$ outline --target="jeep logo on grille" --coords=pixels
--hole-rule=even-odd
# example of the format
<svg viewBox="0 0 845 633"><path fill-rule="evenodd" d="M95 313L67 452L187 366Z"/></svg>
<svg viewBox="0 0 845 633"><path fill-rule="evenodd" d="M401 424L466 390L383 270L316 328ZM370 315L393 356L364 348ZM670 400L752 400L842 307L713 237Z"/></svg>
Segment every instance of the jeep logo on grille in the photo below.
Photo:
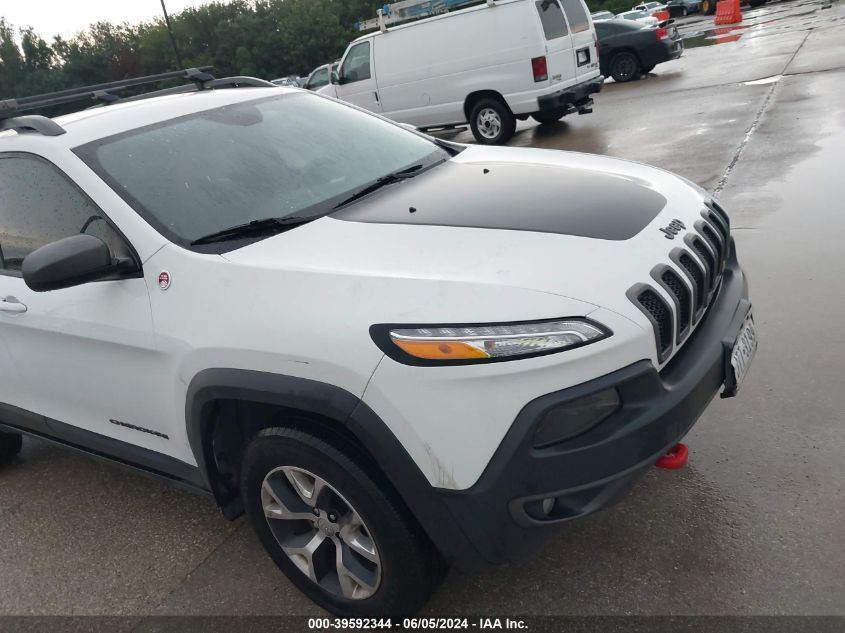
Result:
<svg viewBox="0 0 845 633"><path fill-rule="evenodd" d="M665 234L666 239L672 240L683 230L687 228L684 223L677 219L674 219L668 226L664 228L658 229Z"/></svg>

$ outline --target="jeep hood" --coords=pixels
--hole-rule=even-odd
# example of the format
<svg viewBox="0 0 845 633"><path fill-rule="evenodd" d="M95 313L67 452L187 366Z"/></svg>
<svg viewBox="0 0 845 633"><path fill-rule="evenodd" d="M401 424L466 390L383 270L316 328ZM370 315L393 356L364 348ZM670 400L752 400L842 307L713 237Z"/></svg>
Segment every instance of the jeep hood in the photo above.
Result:
<svg viewBox="0 0 845 633"><path fill-rule="evenodd" d="M642 322L641 316L624 294L635 283L647 283L655 265L669 263L669 252L684 243L661 230L677 219L689 228L700 218L706 194L690 183L667 172L633 162L585 154L531 149L469 147L455 158L409 180L389 186L332 215L225 255L232 262L250 266L370 278L446 282L527 290L569 298L569 308L587 314L598 305ZM518 314L519 306L510 306L518 319L538 315Z"/></svg>

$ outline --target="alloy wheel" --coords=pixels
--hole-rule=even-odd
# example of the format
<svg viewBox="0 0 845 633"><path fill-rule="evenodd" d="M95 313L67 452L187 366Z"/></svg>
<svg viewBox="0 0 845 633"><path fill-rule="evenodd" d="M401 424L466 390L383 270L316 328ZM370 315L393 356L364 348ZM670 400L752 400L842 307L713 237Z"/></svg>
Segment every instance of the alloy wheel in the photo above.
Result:
<svg viewBox="0 0 845 633"><path fill-rule="evenodd" d="M375 541L359 513L336 488L320 477L304 469L291 466L284 466L272 470L264 479L261 490L262 507L271 532L284 553L304 575L330 593L350 600L361 600L371 597L377 590L381 581L381 561Z"/></svg>

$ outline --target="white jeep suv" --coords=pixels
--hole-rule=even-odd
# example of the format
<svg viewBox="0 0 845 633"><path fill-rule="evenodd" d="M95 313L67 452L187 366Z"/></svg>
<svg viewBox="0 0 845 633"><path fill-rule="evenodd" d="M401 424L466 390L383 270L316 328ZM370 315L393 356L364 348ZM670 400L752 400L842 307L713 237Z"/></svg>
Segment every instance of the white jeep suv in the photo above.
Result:
<svg viewBox="0 0 845 633"><path fill-rule="evenodd" d="M267 552L293 583L324 608L344 616L410 615L424 603L450 565L467 570L524 556L539 546L555 525L601 509L618 500L656 460L685 435L714 395L734 396L756 348L750 302L725 213L704 191L665 171L617 159L547 150L468 147L438 141L329 98L244 78L218 81L199 71L184 72L198 85L144 98L115 99L120 86L87 92L110 104L53 119L20 113L30 107L69 100L76 94L0 103L0 260L0 462L13 462L23 432L129 465L211 495L229 520L246 512Z"/></svg>

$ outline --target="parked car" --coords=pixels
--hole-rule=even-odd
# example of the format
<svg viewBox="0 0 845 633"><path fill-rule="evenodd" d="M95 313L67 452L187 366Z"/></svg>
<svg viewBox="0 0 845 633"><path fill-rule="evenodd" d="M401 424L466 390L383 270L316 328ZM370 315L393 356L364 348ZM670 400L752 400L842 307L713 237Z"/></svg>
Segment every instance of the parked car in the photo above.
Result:
<svg viewBox="0 0 845 633"><path fill-rule="evenodd" d="M655 26L659 24L659 20L648 13L648 12L640 10L624 12L617 14L617 20L626 20L636 22L642 25Z"/></svg>
<svg viewBox="0 0 845 633"><path fill-rule="evenodd" d="M641 74L651 72L657 64L679 58L684 50L683 41L674 24L669 24L664 27L642 26L636 22L617 20L595 23L599 41L601 72L606 76L612 76L615 81L624 82L639 78Z"/></svg>
<svg viewBox="0 0 845 633"><path fill-rule="evenodd" d="M670 173L626 160L538 149L470 147L440 141L314 93L241 77L218 79L196 69L146 78L146 82L184 77L192 97L154 93L114 103L120 84L0 102L0 433L0 461L7 465L21 449L21 432L52 440L210 494L230 520L246 512L260 542L292 583L326 610L348 617L395 617L413 614L436 588L449 564L465 569L510 560L523 561L566 521L588 515L620 499L691 427L714 395L735 396L757 347L752 311L726 213L707 192ZM108 105L52 119L24 114L28 109L77 101L82 108L108 94Z"/></svg>
<svg viewBox="0 0 845 633"><path fill-rule="evenodd" d="M667 4L660 2L649 2L641 4L632 7L632 10L639 11L644 11L651 15L652 14L658 11L665 11L667 8Z"/></svg>
<svg viewBox="0 0 845 633"><path fill-rule="evenodd" d="M701 0L667 0L667 9L671 17L683 16L687 16L688 14L700 11L701 5Z"/></svg>
<svg viewBox="0 0 845 633"><path fill-rule="evenodd" d="M704 14L711 15L716 13L717 0L700 0L700 11ZM768 0L741 0L741 4L750 6L752 8L756 8L765 5Z"/></svg>
<svg viewBox="0 0 845 633"><path fill-rule="evenodd" d="M303 83L303 87L309 90L315 91L316 90L330 84L332 73L337 71L339 64L339 60L332 63L320 66L312 71Z"/></svg>
<svg viewBox="0 0 845 633"><path fill-rule="evenodd" d="M602 80L598 66L595 32L584 0L542 0L512 0L462 9L364 35L349 45L340 65L337 82L319 91L423 130L468 124L479 144L504 144L513 136L517 120L532 117L543 123L556 121L569 113L591 113L592 95L601 89Z"/></svg>
<svg viewBox="0 0 845 633"><path fill-rule="evenodd" d="M301 87L300 80L301 78L295 75L285 77L271 80L271 83L281 86L294 87Z"/></svg>
<svg viewBox="0 0 845 633"><path fill-rule="evenodd" d="M613 19L617 16L615 14L609 11L599 11L591 14L593 22L604 20L608 20Z"/></svg>

